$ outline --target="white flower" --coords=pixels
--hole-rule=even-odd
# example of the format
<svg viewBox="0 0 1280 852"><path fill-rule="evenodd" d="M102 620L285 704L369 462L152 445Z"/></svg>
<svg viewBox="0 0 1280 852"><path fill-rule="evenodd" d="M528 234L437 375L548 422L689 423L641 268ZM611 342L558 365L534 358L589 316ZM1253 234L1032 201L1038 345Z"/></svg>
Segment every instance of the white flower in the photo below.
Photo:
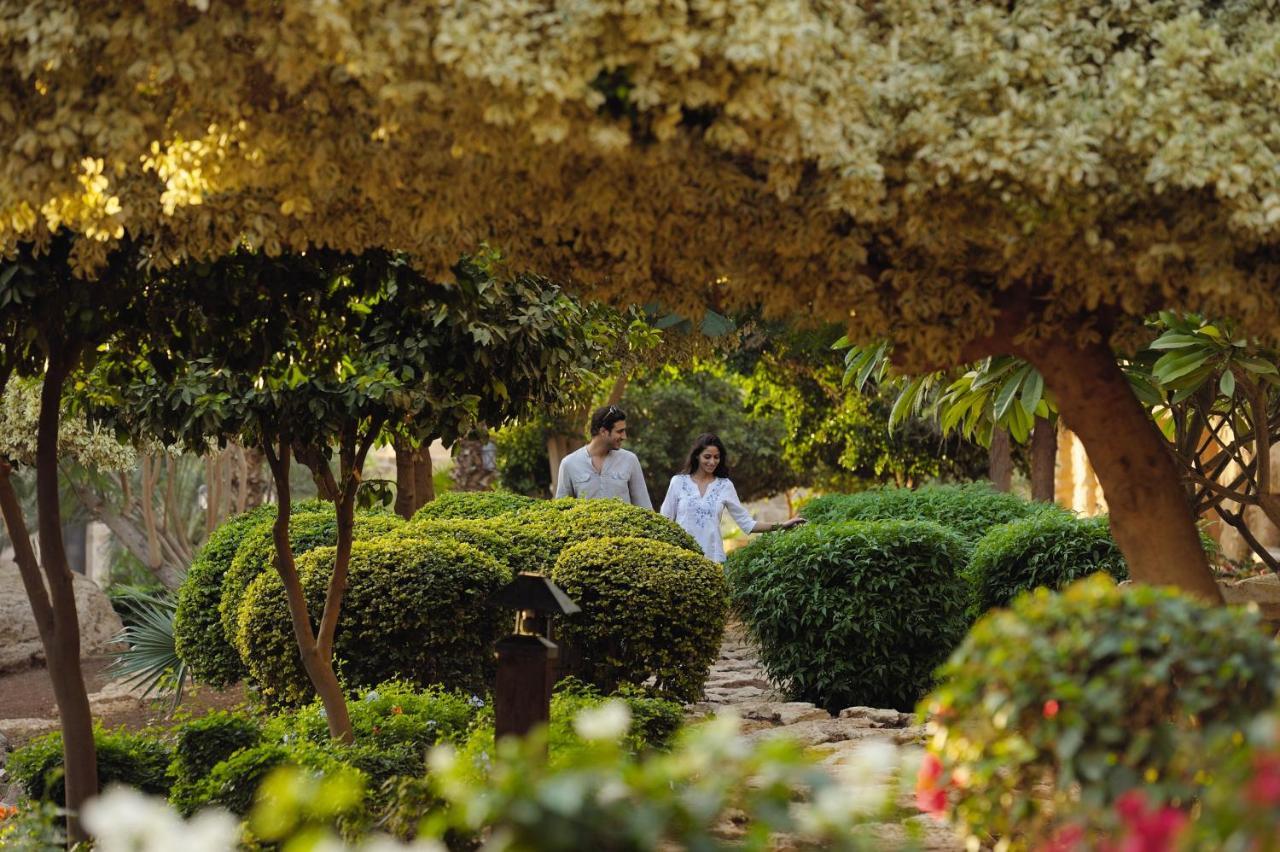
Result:
<svg viewBox="0 0 1280 852"><path fill-rule="evenodd" d="M574 727L579 736L586 740L616 740L622 737L630 727L631 715L628 705L622 701L614 699L607 701L598 707L582 710L574 720Z"/></svg>
<svg viewBox="0 0 1280 852"><path fill-rule="evenodd" d="M427 758L427 765L432 773L449 773L457 763L457 751L452 745L445 743L433 747L429 752Z"/></svg>
<svg viewBox="0 0 1280 852"><path fill-rule="evenodd" d="M165 852L179 848L192 852L223 852L234 848L239 832L238 820L226 813L218 810L206 811L187 824L162 799L149 797L127 787L115 787L87 803L84 810L85 827L95 836L97 852Z"/></svg>

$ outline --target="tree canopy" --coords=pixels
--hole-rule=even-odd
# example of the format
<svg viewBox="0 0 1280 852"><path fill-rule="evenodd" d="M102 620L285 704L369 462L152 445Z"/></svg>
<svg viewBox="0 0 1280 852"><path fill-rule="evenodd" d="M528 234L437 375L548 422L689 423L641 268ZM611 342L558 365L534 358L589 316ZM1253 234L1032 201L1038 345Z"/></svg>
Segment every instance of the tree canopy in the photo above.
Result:
<svg viewBox="0 0 1280 852"><path fill-rule="evenodd" d="M76 262L90 268L126 233L142 236L156 261L224 253L244 243L271 253L319 244L357 253L373 245L410 251L433 276L483 239L502 245L518 264L623 300L658 298L674 308L761 302L778 312L803 304L846 322L862 340L890 332L926 362L954 361L967 342L998 329L1012 306L1035 331L1082 312L1104 333L1157 307L1183 307L1249 322L1262 334L1275 335L1277 265L1272 248L1280 231L1280 127L1274 121L1280 28L1274 0L1089 2L745 2L683 5L615 0L421 4L399 0L320 5L260 0L189 4L5 0L0 6L0 113L11 143L0 169L0 246L8 249L66 226L83 235Z"/></svg>

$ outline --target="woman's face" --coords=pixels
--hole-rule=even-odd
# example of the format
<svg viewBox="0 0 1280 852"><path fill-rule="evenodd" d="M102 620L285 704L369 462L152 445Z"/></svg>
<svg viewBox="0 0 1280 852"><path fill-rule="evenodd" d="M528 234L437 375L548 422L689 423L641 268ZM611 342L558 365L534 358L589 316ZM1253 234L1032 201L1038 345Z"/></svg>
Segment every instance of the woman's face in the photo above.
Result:
<svg viewBox="0 0 1280 852"><path fill-rule="evenodd" d="M698 455L699 466L702 473L709 474L713 474L719 465L721 457L720 452L715 446L707 446Z"/></svg>

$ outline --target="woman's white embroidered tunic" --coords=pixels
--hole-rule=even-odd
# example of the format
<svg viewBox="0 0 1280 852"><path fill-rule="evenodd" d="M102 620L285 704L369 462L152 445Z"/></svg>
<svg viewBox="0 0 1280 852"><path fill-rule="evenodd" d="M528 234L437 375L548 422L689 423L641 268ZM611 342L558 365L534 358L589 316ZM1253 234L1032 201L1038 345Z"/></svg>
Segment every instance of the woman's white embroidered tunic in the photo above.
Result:
<svg viewBox="0 0 1280 852"><path fill-rule="evenodd" d="M704 494L699 494L697 485L688 474L677 474L671 479L666 496L660 510L661 514L675 521L697 541L708 558L719 563L724 562L726 557L720 530L721 513L726 509L742 531L749 534L756 527L756 522L740 501L733 483L727 478L717 478L709 484Z"/></svg>

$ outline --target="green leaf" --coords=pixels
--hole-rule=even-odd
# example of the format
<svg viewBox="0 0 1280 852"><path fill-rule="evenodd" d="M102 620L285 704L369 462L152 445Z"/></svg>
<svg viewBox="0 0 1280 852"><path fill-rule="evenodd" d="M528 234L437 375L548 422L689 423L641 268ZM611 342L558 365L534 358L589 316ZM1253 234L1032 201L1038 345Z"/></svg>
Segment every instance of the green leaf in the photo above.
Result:
<svg viewBox="0 0 1280 852"><path fill-rule="evenodd" d="M1032 368L1025 379L1021 396L1021 404L1023 409L1029 416L1036 413L1043 394L1044 384L1043 377L1038 371Z"/></svg>
<svg viewBox="0 0 1280 852"><path fill-rule="evenodd" d="M1219 390L1224 396L1233 397L1236 385L1234 373L1228 368L1222 375L1219 381Z"/></svg>

